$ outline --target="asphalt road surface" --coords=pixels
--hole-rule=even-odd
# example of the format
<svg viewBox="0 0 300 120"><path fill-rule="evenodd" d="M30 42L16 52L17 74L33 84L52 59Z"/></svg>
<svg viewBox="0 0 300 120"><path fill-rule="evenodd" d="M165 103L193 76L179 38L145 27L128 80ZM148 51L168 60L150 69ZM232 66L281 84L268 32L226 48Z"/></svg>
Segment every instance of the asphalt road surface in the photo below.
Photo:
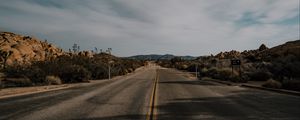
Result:
<svg viewBox="0 0 300 120"><path fill-rule="evenodd" d="M32 95L28 95L5 99L0 99L0 119L3 120L98 120L121 119L146 119L147 113L149 110L150 96L156 72L155 67L150 67L118 80L105 80L99 83L91 85L77 87L69 89L36 94Z"/></svg>
<svg viewBox="0 0 300 120"><path fill-rule="evenodd" d="M182 76L182 73L174 70L166 69L157 70L159 75L158 90L158 98L156 108L156 117L158 120L163 119L172 120L176 119L181 120L248 120L300 120L300 97L296 96L287 95L266 91L250 89L237 86L230 86L198 80L190 80Z"/></svg>
<svg viewBox="0 0 300 120"><path fill-rule="evenodd" d="M0 119L7 120L98 120L123 119L134 120L134 119L141 120L149 119L166 120L184 120L242 120L300 120L300 97L259 90L252 89L235 86L228 86L212 82L197 80L192 80L183 76L183 73L172 69L163 69L152 66L123 78L114 80L104 80L98 83L62 90L48 92L2 99L0 99Z"/></svg>

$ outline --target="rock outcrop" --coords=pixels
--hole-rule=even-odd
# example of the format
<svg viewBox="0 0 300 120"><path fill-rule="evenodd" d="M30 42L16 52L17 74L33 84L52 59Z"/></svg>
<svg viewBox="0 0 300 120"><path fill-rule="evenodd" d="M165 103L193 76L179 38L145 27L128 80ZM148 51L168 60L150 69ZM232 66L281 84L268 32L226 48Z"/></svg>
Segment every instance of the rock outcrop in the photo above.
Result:
<svg viewBox="0 0 300 120"><path fill-rule="evenodd" d="M265 44L262 44L259 48L259 49L257 50L262 51L269 49Z"/></svg>
<svg viewBox="0 0 300 120"><path fill-rule="evenodd" d="M226 52L221 52L215 56L216 58L223 59L228 59L239 58L241 54L239 51L233 50L232 51Z"/></svg>
<svg viewBox="0 0 300 120"><path fill-rule="evenodd" d="M3 56L1 56L1 60L2 64L5 60L3 59L7 59L6 62L7 65L22 64L27 64L33 61L43 61L47 59L51 59L61 55L65 53L61 50L63 49L58 48L51 44L46 41L41 41L35 38L28 36L23 36L8 32L1 32L0 35L0 51L5 53L11 53L7 58L3 58Z"/></svg>

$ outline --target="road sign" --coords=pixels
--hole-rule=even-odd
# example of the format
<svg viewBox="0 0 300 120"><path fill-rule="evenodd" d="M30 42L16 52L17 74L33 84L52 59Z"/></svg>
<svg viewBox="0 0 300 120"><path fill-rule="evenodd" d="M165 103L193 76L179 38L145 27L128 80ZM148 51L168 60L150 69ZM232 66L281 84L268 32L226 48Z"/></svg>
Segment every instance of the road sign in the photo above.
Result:
<svg viewBox="0 0 300 120"><path fill-rule="evenodd" d="M241 61L238 59L235 59L231 60L231 65L241 65Z"/></svg>

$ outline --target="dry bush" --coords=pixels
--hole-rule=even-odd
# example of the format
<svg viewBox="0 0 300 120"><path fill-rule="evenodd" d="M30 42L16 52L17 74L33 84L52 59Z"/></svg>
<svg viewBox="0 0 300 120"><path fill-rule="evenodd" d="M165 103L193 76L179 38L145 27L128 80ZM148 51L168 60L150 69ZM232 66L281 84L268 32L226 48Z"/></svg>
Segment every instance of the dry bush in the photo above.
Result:
<svg viewBox="0 0 300 120"><path fill-rule="evenodd" d="M219 78L220 79L224 80L228 80L232 77L238 76L239 75L235 73L237 72L233 72L232 74L232 70L229 68L224 68L220 69L217 69L217 74Z"/></svg>
<svg viewBox="0 0 300 120"><path fill-rule="evenodd" d="M34 85L44 85L48 83L45 81L46 75L44 71L40 68L35 66L30 66L32 67L27 68L25 72L25 75L24 76L28 77L31 81L33 84Z"/></svg>
<svg viewBox="0 0 300 120"><path fill-rule="evenodd" d="M103 64L90 64L92 65L88 67L89 71L93 71L91 73L91 77L93 80L104 79L108 77L108 66Z"/></svg>
<svg viewBox="0 0 300 120"><path fill-rule="evenodd" d="M64 69L61 69L58 76L62 79L64 83L69 83L82 82L86 81L90 79L91 74L87 69L82 66L78 65L67 65L62 68Z"/></svg>
<svg viewBox="0 0 300 120"><path fill-rule="evenodd" d="M226 80L230 80L230 79L232 75L232 70L229 68L220 68L222 69L214 67L208 70L208 71L210 75L210 77L214 78L215 79ZM235 71L233 74L233 76L237 76Z"/></svg>
<svg viewBox="0 0 300 120"><path fill-rule="evenodd" d="M257 81L265 81L271 79L272 75L271 73L267 71L258 70L256 71L255 71L251 73L248 74L248 75L250 79L250 80Z"/></svg>
<svg viewBox="0 0 300 120"><path fill-rule="evenodd" d="M25 77L23 78L9 78L7 79L5 84L7 84L4 86L12 86L23 87L32 86L32 83L30 79Z"/></svg>
<svg viewBox="0 0 300 120"><path fill-rule="evenodd" d="M298 79L299 80L296 79L294 80L283 80L282 83L282 88L292 90L300 91L300 80Z"/></svg>
<svg viewBox="0 0 300 120"><path fill-rule="evenodd" d="M62 80L57 76L49 75L51 76L46 76L46 81L47 81L49 85L58 85L62 84Z"/></svg>
<svg viewBox="0 0 300 120"><path fill-rule="evenodd" d="M4 71L7 77L10 78L17 78L24 79L24 85L22 84L22 80L21 80L19 85L19 82L15 82L17 86L24 86L29 86L29 84L27 84L27 80L26 79L28 79L30 80L30 85L44 85L46 83L45 80L45 76L46 76L44 71L38 67L34 66L21 66L18 65L14 66L10 66ZM14 83L13 81L12 83Z"/></svg>
<svg viewBox="0 0 300 120"><path fill-rule="evenodd" d="M278 81L271 79L268 80L262 85L263 87L274 88L278 89L282 87L282 84Z"/></svg>
<svg viewBox="0 0 300 120"><path fill-rule="evenodd" d="M235 69L232 74L232 69L230 68L219 68L213 67L208 69L206 68L204 68L200 69L200 76L203 77L210 77L216 79L222 80L226 80L234 82L246 82L249 80L242 78L244 77L240 77L238 72Z"/></svg>
<svg viewBox="0 0 300 120"><path fill-rule="evenodd" d="M95 57L89 58L91 57L79 56L76 55L72 56L61 56L51 60L31 62L33 63L30 65L18 65L10 66L3 71L8 77L13 78L30 78L30 85L47 85L50 79L51 84L71 83L78 82L82 82L86 81L90 79L103 79L108 78L108 64L107 64L109 56L107 55L99 55ZM112 69L111 74L112 76L123 75L129 72L133 72L135 69L145 64L141 61L133 60L123 59L115 57L110 58L115 62L111 64ZM57 78L51 77L45 78L50 75L53 76L59 76L60 80ZM14 83L19 85L19 83L15 82Z"/></svg>

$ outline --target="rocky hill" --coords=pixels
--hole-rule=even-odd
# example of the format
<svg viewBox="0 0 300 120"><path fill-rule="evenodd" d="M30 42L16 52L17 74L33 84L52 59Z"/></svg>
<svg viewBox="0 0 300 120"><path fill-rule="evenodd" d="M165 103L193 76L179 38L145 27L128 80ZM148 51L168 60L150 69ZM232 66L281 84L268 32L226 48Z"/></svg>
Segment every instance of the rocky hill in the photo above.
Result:
<svg viewBox="0 0 300 120"><path fill-rule="evenodd" d="M1 32L0 35L0 43L1 59L1 63L6 62L7 65L20 64L24 64L29 63L32 61L42 61L46 59L51 59L61 55L65 53L61 49L56 47L52 44L51 44L46 41L41 41L33 37L28 36L24 36L8 32Z"/></svg>
<svg viewBox="0 0 300 120"><path fill-rule="evenodd" d="M75 51L65 52L61 49L51 44L46 41L41 41L36 38L27 36L18 35L13 33L7 32L0 32L0 86L4 87L27 86L46 85L67 83L86 82L89 80L97 80L104 79L108 78L110 72L111 77L120 75L124 75L131 72L140 67L146 64L142 61L129 59L124 59L114 56L109 53L94 53L91 51Z"/></svg>
<svg viewBox="0 0 300 120"><path fill-rule="evenodd" d="M222 52L216 55L205 56L201 56L196 59L191 61L187 61L179 59L175 59L162 61L158 61L157 63L162 66L176 68L181 70L185 70L193 72L197 71L196 70L196 66L199 71L199 75L203 77L209 77L217 79L236 82L259 81L266 81L265 86L273 88L280 88L300 91L300 40L296 40L294 41L290 41L280 45L270 48L263 44L256 49L252 50L246 50L242 52L234 50ZM238 59L242 62L240 66L231 66L231 59Z"/></svg>
<svg viewBox="0 0 300 120"><path fill-rule="evenodd" d="M296 41L291 41L287 42L284 44L274 47L270 49L265 50L260 53L261 56L264 56L277 57L275 58L279 57L283 57L289 55L293 55L299 57L300 57L300 40L294 40Z"/></svg>
<svg viewBox="0 0 300 120"><path fill-rule="evenodd" d="M223 59L244 58L248 59L252 61L262 61L260 60L267 61L271 61L275 59L280 57L284 57L288 55L300 56L300 40L294 40L296 41L291 41L287 42L284 44L280 45L270 48L263 44L257 49L251 50L246 50L242 52L241 52L234 50L226 52L221 52L214 56L212 56L219 59Z"/></svg>

